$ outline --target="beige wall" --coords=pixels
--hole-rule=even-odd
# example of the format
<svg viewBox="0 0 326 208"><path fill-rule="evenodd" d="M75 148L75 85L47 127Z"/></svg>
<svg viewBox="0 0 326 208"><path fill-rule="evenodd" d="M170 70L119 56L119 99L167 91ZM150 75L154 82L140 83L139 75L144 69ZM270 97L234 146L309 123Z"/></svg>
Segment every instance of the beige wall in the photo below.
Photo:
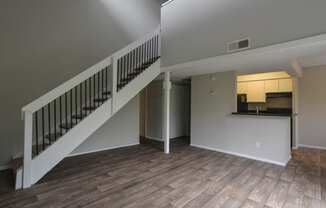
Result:
<svg viewBox="0 0 326 208"><path fill-rule="evenodd" d="M191 96L191 144L194 146L220 151L245 157L256 159L281 165L286 164L290 156L290 117L281 117L245 116L231 115L235 108L236 80L235 72L214 73L215 80L211 79L209 75L198 76L192 77ZM209 91L215 91L214 95Z"/></svg>
<svg viewBox="0 0 326 208"><path fill-rule="evenodd" d="M317 67L306 69L304 71L303 77L299 79L299 115L298 119L299 125L299 145L312 146L326 148L326 66L322 67Z"/></svg>
<svg viewBox="0 0 326 208"><path fill-rule="evenodd" d="M0 68L1 72L0 81L0 98L1 102L0 115L0 166L8 163L11 156L21 151L23 142L23 123L21 119L20 108L77 74L91 66L147 33L157 28L160 22L160 2L149 0L59 0L30 0L26 1L16 0L2 0L0 4Z"/></svg>
<svg viewBox="0 0 326 208"><path fill-rule="evenodd" d="M115 115L109 120L89 138L75 150L72 154L81 154L89 152L114 148L124 146L139 144L139 98L140 97L136 96Z"/></svg>

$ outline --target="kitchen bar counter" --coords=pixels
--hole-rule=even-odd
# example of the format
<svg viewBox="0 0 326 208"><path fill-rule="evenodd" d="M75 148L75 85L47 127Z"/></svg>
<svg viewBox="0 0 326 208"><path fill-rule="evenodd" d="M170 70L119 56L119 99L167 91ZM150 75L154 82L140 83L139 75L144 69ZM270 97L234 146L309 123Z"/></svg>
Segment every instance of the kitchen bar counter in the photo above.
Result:
<svg viewBox="0 0 326 208"><path fill-rule="evenodd" d="M265 112L261 112L258 114L254 112L233 112L232 115L247 116L262 116L277 117L292 117L292 115L287 113L273 113Z"/></svg>

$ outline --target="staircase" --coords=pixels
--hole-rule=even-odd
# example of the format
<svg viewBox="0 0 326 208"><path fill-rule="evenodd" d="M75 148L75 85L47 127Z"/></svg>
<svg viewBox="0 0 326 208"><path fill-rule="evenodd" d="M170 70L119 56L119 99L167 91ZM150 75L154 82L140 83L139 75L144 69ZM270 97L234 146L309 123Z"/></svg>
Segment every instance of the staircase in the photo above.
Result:
<svg viewBox="0 0 326 208"><path fill-rule="evenodd" d="M140 40L131 44L90 68L29 104L22 108L22 112L24 121L24 153L23 158L15 159L16 189L27 188L38 182L40 179L83 142L116 113L154 79L160 74L160 30L159 28Z"/></svg>

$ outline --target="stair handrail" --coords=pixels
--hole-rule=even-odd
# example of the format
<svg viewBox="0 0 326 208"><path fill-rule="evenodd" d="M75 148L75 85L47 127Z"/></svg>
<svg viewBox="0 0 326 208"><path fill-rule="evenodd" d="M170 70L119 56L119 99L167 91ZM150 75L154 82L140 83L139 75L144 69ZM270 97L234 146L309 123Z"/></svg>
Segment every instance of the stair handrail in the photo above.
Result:
<svg viewBox="0 0 326 208"><path fill-rule="evenodd" d="M62 84L40 97L28 104L22 107L22 117L24 120L24 113L33 113L37 111L63 94L94 75L100 71L104 68L114 63L111 61L118 59L124 55L138 47L142 43L147 41L153 37L153 34L156 35L160 34L160 25L158 28L144 36L144 37L128 45L122 49L114 53L108 57L96 64L77 75Z"/></svg>

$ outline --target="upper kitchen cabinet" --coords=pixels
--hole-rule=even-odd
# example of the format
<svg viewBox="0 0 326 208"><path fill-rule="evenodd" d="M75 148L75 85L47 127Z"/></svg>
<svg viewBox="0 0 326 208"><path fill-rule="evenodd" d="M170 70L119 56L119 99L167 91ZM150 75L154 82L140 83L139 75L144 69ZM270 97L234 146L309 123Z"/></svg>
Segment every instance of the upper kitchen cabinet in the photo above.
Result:
<svg viewBox="0 0 326 208"><path fill-rule="evenodd" d="M266 102L266 93L275 93L292 92L292 80L289 74L285 72L273 72L269 73L254 74L246 75L242 75L237 77L237 94L247 94L247 102L251 103L254 102L258 103L261 102Z"/></svg>
<svg viewBox="0 0 326 208"><path fill-rule="evenodd" d="M265 83L265 92L268 93L278 92L279 90L279 80L266 80Z"/></svg>
<svg viewBox="0 0 326 208"><path fill-rule="evenodd" d="M279 88L278 92L292 92L293 88L292 83L292 79L280 79L279 82Z"/></svg>
<svg viewBox="0 0 326 208"><path fill-rule="evenodd" d="M238 82L237 85L237 94L247 94L248 92L248 82Z"/></svg>
<svg viewBox="0 0 326 208"><path fill-rule="evenodd" d="M247 102L250 103L255 103L266 102L266 96L264 88L265 84L265 81L255 81L251 82L248 82Z"/></svg>

